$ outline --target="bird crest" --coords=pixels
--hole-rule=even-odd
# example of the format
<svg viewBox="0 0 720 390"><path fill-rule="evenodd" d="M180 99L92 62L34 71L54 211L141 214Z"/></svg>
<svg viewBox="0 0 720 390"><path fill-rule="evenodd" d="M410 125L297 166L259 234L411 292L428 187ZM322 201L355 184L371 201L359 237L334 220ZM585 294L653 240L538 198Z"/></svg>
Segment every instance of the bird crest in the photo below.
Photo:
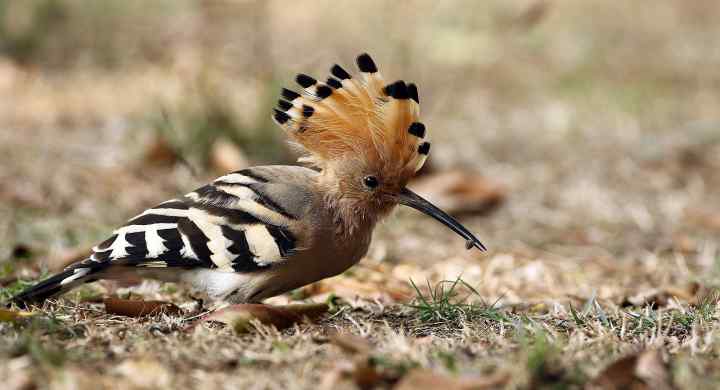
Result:
<svg viewBox="0 0 720 390"><path fill-rule="evenodd" d="M402 80L390 83L385 82L372 58L367 54L361 54L356 61L362 77L354 77L339 65L332 66L330 76L324 83L304 74L298 74L296 80L302 89L301 94L285 88L272 117L288 134L292 141L300 146L306 154L299 160L324 170L332 170L334 164L357 161L378 171L401 178L408 178L421 168L429 152L430 143L425 140L426 134L425 126L419 122L419 99L416 85Z"/></svg>

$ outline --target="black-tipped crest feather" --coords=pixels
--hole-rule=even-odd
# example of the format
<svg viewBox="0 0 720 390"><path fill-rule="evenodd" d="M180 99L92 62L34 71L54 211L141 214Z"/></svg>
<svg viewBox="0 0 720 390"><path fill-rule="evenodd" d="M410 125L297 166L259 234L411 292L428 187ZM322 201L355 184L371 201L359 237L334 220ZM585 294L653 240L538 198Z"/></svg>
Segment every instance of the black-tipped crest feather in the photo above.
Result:
<svg viewBox="0 0 720 390"><path fill-rule="evenodd" d="M274 118L277 122L281 124L285 124L290 118L288 114L279 110L275 109Z"/></svg>
<svg viewBox="0 0 720 390"><path fill-rule="evenodd" d="M296 77L296 81L298 84L304 88L308 88L317 83L317 80L312 77L305 74L298 74Z"/></svg>
<svg viewBox="0 0 720 390"><path fill-rule="evenodd" d="M328 97L332 94L332 88L329 87L325 85L321 85L316 87L316 93L315 91L316 96L320 98L320 99L324 99Z"/></svg>
<svg viewBox="0 0 720 390"><path fill-rule="evenodd" d="M384 93L387 95L396 99L407 99L410 97L407 85L405 83L402 79L395 82L384 87Z"/></svg>
<svg viewBox="0 0 720 390"><path fill-rule="evenodd" d="M379 71L375 63L368 53L364 53L357 57L356 61L359 69L363 72L370 73L375 73Z"/></svg>
<svg viewBox="0 0 720 390"><path fill-rule="evenodd" d="M293 106L290 102L283 100L278 100L278 106L282 111L286 111L292 108Z"/></svg>
<svg viewBox="0 0 720 390"><path fill-rule="evenodd" d="M408 129L409 134L411 134L419 138L424 138L426 130L424 124L423 124L419 122L413 122Z"/></svg>
<svg viewBox="0 0 720 390"><path fill-rule="evenodd" d="M417 86L413 83L409 83L411 84L408 84L408 91L409 97L417 103L419 104L419 98Z"/></svg>
<svg viewBox="0 0 720 390"><path fill-rule="evenodd" d="M303 116L307 118L312 116L314 112L314 108L310 106L306 105L303 105L302 110L302 112Z"/></svg>
<svg viewBox="0 0 720 390"><path fill-rule="evenodd" d="M291 138L310 154L302 159L323 169L334 161L351 158L364 160L364 164L373 166L401 177L408 177L414 174L424 163L430 145L421 144L426 136L425 126L419 122L417 87L401 80L388 84L384 82L373 59L366 53L356 57L357 66L363 74L363 78L355 79L340 65L333 65L330 70L331 74L326 83L320 83L314 78L305 74L297 74L296 81L304 90L302 95L283 89L282 96L293 106L288 109L288 103L278 103L281 109L273 115L277 123L287 130Z"/></svg>
<svg viewBox="0 0 720 390"><path fill-rule="evenodd" d="M291 90L284 88L283 88L281 92L282 97L289 101L292 101L297 98L301 96L301 95Z"/></svg>
<svg viewBox="0 0 720 390"><path fill-rule="evenodd" d="M350 74L346 71L340 66L340 65L336 64L331 68L331 74L341 80L351 79L352 78Z"/></svg>
<svg viewBox="0 0 720 390"><path fill-rule="evenodd" d="M339 80L332 77L329 77L326 82L329 86L335 89L339 89L342 88L342 84Z"/></svg>

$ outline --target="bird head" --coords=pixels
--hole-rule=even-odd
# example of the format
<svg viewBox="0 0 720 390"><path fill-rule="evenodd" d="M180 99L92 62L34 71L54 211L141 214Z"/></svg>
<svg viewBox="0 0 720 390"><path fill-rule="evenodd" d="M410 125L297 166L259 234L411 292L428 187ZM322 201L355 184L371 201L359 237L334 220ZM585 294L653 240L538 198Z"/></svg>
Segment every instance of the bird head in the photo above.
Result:
<svg viewBox="0 0 720 390"><path fill-rule="evenodd" d="M304 74L297 75L296 80L302 89L302 94L284 88L273 118L288 134L292 141L305 153L299 160L321 170L321 182L328 198L336 207L343 223L348 225L351 232L353 227L364 222L374 222L386 215L398 204L409 206L433 217L466 239L469 247L485 248L481 242L460 223L432 204L406 188L408 182L423 165L430 151L425 125L419 121L419 97L416 85L400 81L385 83L375 63L368 54L361 54L356 61L362 77L357 79L337 64L331 68L331 76L324 83Z"/></svg>

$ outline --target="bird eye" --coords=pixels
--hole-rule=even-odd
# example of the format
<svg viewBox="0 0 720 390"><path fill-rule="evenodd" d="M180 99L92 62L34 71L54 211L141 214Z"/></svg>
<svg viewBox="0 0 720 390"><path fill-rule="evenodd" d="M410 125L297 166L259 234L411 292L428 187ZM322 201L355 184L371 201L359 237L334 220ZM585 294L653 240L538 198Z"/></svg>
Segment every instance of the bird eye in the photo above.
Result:
<svg viewBox="0 0 720 390"><path fill-rule="evenodd" d="M379 184L379 183L378 179L374 176L365 176L363 179L363 184L367 187L371 189L372 189L376 188Z"/></svg>

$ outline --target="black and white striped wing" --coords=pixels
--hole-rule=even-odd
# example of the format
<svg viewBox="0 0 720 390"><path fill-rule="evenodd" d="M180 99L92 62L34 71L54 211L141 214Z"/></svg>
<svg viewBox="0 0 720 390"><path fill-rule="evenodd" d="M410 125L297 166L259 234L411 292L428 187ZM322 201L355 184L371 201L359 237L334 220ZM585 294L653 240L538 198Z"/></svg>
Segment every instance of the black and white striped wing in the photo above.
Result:
<svg viewBox="0 0 720 390"><path fill-rule="evenodd" d="M211 184L202 187L179 199L170 200L148 210L133 218L124 226L114 231L111 237L94 248L94 254L84 263L118 264L141 267L201 267L233 272L249 272L269 267L289 257L298 247L297 239L287 227L299 217L286 210L271 190L273 183L249 169L222 176Z"/></svg>

